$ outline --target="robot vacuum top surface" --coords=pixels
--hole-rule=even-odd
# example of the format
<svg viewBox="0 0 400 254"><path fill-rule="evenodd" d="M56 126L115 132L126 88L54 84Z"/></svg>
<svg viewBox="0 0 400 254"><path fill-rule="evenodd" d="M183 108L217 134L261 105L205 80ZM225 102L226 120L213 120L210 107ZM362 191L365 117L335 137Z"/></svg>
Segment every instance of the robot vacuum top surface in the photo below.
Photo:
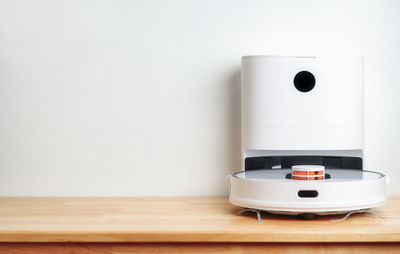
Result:
<svg viewBox="0 0 400 254"><path fill-rule="evenodd" d="M292 172L292 169L262 169L258 170L254 170L244 171L237 172L232 174L233 177L245 180L268 181L266 182L273 181L298 182L311 182L315 183L336 182L346 182L357 181L374 180L385 177L383 174L377 172L361 170L357 169L326 169L325 173L330 175L330 178L326 178L322 180L307 181L299 180L288 179L286 176Z"/></svg>

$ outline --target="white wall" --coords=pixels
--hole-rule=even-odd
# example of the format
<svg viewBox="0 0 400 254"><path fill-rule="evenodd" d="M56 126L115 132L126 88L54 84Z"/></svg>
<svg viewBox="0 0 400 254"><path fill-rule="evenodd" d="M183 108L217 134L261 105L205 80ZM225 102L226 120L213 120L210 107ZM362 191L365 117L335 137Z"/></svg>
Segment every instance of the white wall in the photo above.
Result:
<svg viewBox="0 0 400 254"><path fill-rule="evenodd" d="M226 174L240 168L240 57L247 54L362 56L366 57L366 168L377 170L388 174L392 181L388 194L400 196L400 1L285 1L281 0L271 1L181 1L45 0L0 0L0 196L206 196L227 194Z"/></svg>

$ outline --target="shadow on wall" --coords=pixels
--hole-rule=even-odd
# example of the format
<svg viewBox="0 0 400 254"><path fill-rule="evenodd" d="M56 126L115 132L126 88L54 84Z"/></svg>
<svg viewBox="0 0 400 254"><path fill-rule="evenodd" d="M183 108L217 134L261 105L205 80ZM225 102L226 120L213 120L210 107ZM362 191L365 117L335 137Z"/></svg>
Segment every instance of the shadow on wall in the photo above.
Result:
<svg viewBox="0 0 400 254"><path fill-rule="evenodd" d="M228 86L227 88L229 95L229 107L227 111L228 115L227 115L230 128L229 127L228 136L227 149L229 157L229 162L228 164L229 168L228 173L232 173L241 170L241 77L240 68L235 69L229 78Z"/></svg>

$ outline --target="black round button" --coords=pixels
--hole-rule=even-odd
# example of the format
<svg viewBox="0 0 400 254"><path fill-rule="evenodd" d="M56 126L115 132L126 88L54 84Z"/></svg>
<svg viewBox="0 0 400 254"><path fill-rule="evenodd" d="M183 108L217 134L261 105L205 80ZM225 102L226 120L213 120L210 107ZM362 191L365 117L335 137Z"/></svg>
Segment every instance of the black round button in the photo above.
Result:
<svg viewBox="0 0 400 254"><path fill-rule="evenodd" d="M310 72L306 71L302 71L298 73L297 73L295 77L294 78L294 85L296 88L298 90L302 92L307 92L311 91L314 87L316 82L314 75Z"/></svg>

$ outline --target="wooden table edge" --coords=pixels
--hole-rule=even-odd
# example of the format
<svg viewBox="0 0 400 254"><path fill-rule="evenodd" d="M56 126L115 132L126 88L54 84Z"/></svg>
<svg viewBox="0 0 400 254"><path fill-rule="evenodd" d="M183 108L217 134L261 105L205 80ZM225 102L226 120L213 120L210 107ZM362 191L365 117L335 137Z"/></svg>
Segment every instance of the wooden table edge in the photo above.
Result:
<svg viewBox="0 0 400 254"><path fill-rule="evenodd" d="M400 243L400 234L387 233L361 234L350 233L346 235L342 234L340 236L327 234L314 234L304 235L300 238L298 234L277 234L273 235L241 233L236 234L214 233L207 232L201 233L175 232L143 232L139 233L125 232L107 232L99 233L91 232L85 233L81 232L17 232L13 233L9 232L0 232L0 242L39 242L37 243L52 242L54 243L59 242L108 242L133 243L170 242L191 243L189 242L232 243L236 242L247 243L296 243L300 242L307 243L329 242L333 243L338 242L348 243L385 242Z"/></svg>

